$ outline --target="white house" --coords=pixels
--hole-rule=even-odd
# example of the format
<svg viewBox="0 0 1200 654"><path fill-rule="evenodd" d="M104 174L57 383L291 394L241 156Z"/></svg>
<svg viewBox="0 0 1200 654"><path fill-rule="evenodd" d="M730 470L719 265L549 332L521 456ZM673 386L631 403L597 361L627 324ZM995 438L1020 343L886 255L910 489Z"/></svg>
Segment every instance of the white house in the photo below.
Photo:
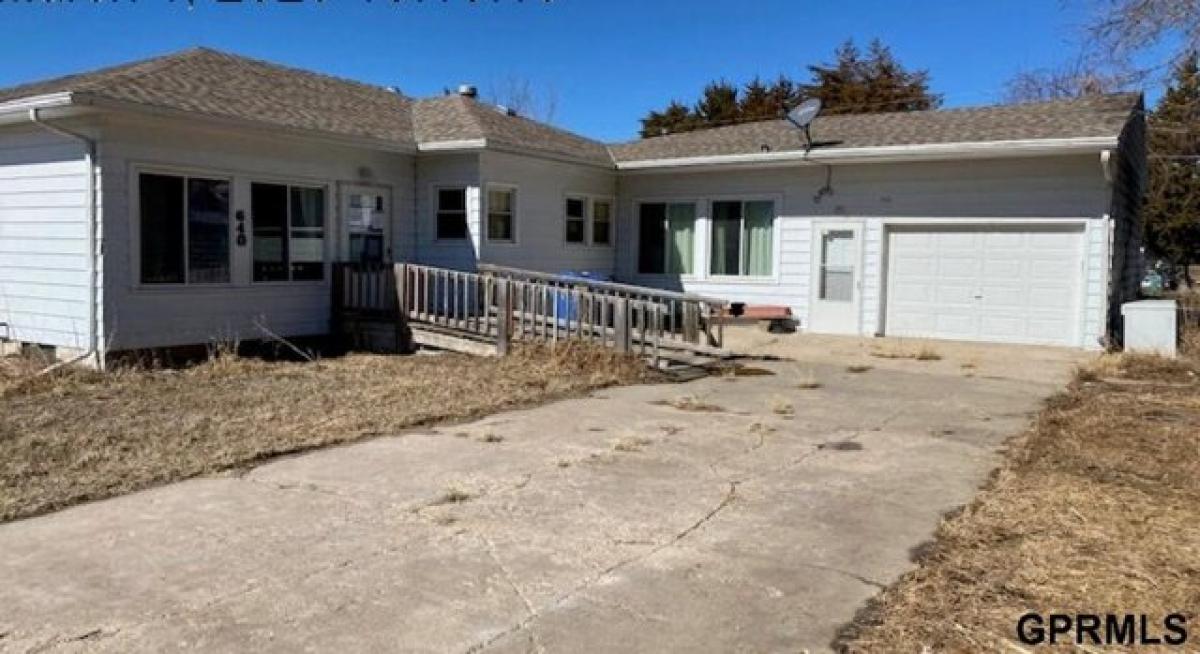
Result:
<svg viewBox="0 0 1200 654"><path fill-rule="evenodd" d="M908 113L818 117L812 147L785 121L764 121L609 146L481 103L472 92L416 100L391 90L200 48L104 70L0 90L0 342L52 345L63 357L258 336L261 324L284 336L320 335L329 331L331 261L400 260L467 269L481 261L546 271L591 270L631 283L683 289L755 304L788 305L804 331L1034 343L1096 348L1111 332L1119 302L1136 292L1139 202L1145 173L1141 97L1122 94L1039 104Z"/></svg>

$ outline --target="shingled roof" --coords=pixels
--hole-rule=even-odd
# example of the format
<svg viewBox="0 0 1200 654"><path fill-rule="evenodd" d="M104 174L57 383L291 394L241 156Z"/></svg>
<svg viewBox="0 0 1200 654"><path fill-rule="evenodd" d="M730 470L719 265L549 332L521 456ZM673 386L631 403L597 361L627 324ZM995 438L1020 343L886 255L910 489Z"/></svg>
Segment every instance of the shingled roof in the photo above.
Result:
<svg viewBox="0 0 1200 654"><path fill-rule="evenodd" d="M0 103L35 96L68 92L72 95L321 133L364 138L408 148L431 142L484 141L487 145L608 166L635 161L664 161L700 157L801 151L806 145L798 130L784 120L753 122L646 139L611 146L519 116L512 115L472 98L455 95L416 100L385 88L206 49L198 48L143 61L0 90ZM1029 104L899 113L820 116L811 125L816 150L889 146L1014 141L1117 136L1141 99L1137 94L1115 94L1084 99Z"/></svg>
<svg viewBox="0 0 1200 654"><path fill-rule="evenodd" d="M224 118L240 119L289 128L318 131L338 135L368 138L413 146L411 100L385 88L296 69L203 48L197 48L139 62L0 90L0 102L38 95L66 92L110 100Z"/></svg>
<svg viewBox="0 0 1200 654"><path fill-rule="evenodd" d="M1139 94L1124 93L1078 99L1025 104L893 113L829 115L819 117L810 125L815 149L870 147L1118 136L1139 101ZM609 147L617 162L795 151L806 149L801 131L785 120L768 120L649 138Z"/></svg>
<svg viewBox="0 0 1200 654"><path fill-rule="evenodd" d="M417 141L423 143L485 139L489 146L499 146L549 155L579 159L592 163L611 166L613 162L605 144L519 116L507 114L503 108L486 104L472 98L456 95L417 100L413 109L413 122Z"/></svg>

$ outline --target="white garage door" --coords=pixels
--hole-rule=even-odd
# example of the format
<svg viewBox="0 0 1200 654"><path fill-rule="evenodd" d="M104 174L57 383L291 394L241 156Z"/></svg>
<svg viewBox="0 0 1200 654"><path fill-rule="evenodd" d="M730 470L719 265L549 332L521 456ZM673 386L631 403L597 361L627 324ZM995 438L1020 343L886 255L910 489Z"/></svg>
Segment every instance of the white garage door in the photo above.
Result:
<svg viewBox="0 0 1200 654"><path fill-rule="evenodd" d="M1083 232L1081 226L1011 227L986 226L970 227L936 228L896 228L889 231L885 334L891 335L1018 343L1073 345L1079 343Z"/></svg>

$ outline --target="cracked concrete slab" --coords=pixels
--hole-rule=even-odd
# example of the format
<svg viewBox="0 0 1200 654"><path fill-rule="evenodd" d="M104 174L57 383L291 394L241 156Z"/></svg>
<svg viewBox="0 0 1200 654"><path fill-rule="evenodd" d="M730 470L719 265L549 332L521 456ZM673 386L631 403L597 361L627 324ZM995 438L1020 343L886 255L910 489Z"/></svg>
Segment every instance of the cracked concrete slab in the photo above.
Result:
<svg viewBox="0 0 1200 654"><path fill-rule="evenodd" d="M964 370L951 356L940 362L888 361L865 373L849 373L842 362L801 353L805 360L754 363L775 374L606 390L594 396L272 461L242 475L197 479L0 526L0 651L345 651L480 652L577 651L821 651L870 596L912 567L909 552L931 536L941 514L968 501L998 459L997 447L1024 427L1039 401L1062 384L1079 354L1038 349L1023 366L1013 364L1021 349L981 350ZM670 405L682 396L721 407L719 412L686 411ZM821 388L799 388L814 377Z"/></svg>

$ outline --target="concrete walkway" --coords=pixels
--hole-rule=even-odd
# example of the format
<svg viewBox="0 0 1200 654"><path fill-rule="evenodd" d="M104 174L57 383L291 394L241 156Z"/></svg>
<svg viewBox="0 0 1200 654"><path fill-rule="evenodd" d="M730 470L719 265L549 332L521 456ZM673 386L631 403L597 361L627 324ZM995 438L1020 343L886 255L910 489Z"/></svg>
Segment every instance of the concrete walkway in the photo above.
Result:
<svg viewBox="0 0 1200 654"><path fill-rule="evenodd" d="M612 389L588 398L494 416L474 423L401 435L279 460L239 476L198 479L0 526L0 651L557 652L822 651L870 597L911 567L910 552L930 537L942 513L967 502L997 460L996 446L1024 426L1038 402L1062 383L1075 355L1029 356L1016 377L954 362L889 361L867 372L849 373L842 363L769 362L760 365L774 375L712 378L688 384Z"/></svg>

